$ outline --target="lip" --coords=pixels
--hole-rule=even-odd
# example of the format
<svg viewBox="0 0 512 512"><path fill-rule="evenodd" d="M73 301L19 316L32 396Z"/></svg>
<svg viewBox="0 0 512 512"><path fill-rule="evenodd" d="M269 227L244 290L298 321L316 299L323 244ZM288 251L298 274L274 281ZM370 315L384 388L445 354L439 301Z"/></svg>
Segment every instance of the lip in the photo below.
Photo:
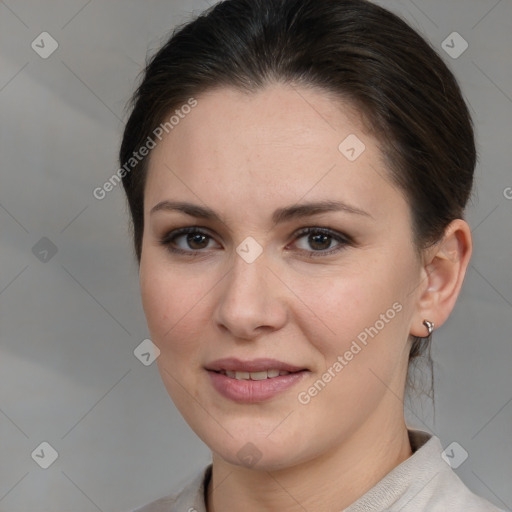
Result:
<svg viewBox="0 0 512 512"><path fill-rule="evenodd" d="M225 359L220 359L206 365L205 369L216 372L223 370L228 371L237 371L256 372L271 369L276 369L282 371L287 371L291 373L307 369L305 368L296 366L274 359L262 358L245 361L235 358L223 358Z"/></svg>
<svg viewBox="0 0 512 512"><path fill-rule="evenodd" d="M268 400L285 391L303 379L310 370L273 359L256 359L248 361L244 361L234 358L228 358L215 361L206 366L210 380L215 390L225 398L240 403L256 403ZM238 380L217 372L223 371L237 371L254 372L268 370L273 369L290 372L289 374L263 380Z"/></svg>

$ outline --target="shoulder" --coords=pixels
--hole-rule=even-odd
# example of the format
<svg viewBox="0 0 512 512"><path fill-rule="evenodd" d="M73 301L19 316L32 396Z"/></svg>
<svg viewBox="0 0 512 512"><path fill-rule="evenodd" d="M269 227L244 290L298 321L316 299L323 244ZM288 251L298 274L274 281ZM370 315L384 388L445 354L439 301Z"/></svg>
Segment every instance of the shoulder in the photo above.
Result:
<svg viewBox="0 0 512 512"><path fill-rule="evenodd" d="M394 505L403 512L413 511L444 512L448 510L452 512L502 512L498 508L483 498L473 493L463 482L451 467L449 461L449 455L442 455L444 452L439 438L428 433L416 430L410 430L411 445L417 449L405 464L409 473L416 476L410 483L407 490ZM394 506L389 510L395 510Z"/></svg>
<svg viewBox="0 0 512 512"><path fill-rule="evenodd" d="M455 512L503 512L488 501L469 490L450 467L447 472L438 475L430 490L426 491L424 496L419 499L424 501L424 509L433 512L444 512L448 510Z"/></svg>
<svg viewBox="0 0 512 512"><path fill-rule="evenodd" d="M206 508L204 498L204 494L205 484L211 476L211 464L198 472L190 482L178 493L161 498L134 510L131 512L206 512Z"/></svg>
<svg viewBox="0 0 512 512"><path fill-rule="evenodd" d="M473 493L462 481L449 464L449 455L443 455L443 449L439 438L428 433L418 430L409 429L408 433L413 454L407 459L396 467L363 496L344 512L366 512L370 511L405 512L503 512L489 502Z"/></svg>
<svg viewBox="0 0 512 512"><path fill-rule="evenodd" d="M174 504L175 506L177 495L169 495L168 497L161 498L143 506L132 511L133 512L169 512L174 511Z"/></svg>

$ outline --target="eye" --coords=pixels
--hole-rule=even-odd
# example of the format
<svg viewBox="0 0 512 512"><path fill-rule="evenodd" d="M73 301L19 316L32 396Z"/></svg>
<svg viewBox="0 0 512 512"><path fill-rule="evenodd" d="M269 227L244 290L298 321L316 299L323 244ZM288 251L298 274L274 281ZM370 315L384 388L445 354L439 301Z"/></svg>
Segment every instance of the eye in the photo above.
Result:
<svg viewBox="0 0 512 512"><path fill-rule="evenodd" d="M301 250L309 254L310 257L320 257L330 255L338 252L351 243L350 237L326 228L314 227L309 227L302 230L295 236L297 236L296 240L304 239L306 247L302 247ZM335 241L337 244L332 247Z"/></svg>
<svg viewBox="0 0 512 512"><path fill-rule="evenodd" d="M295 243L299 240L304 239L306 247L299 247L299 251L305 253L310 257L324 257L338 252L345 248L352 243L352 239L348 236L337 232L327 228L317 227L309 227L301 230L295 234ZM193 226L180 228L172 231L166 235L160 240L160 244L166 247L171 253L182 254L188 256L199 256L213 248L210 244L215 239L202 229Z"/></svg>
<svg viewBox="0 0 512 512"><path fill-rule="evenodd" d="M200 255L206 249L210 249L209 244L213 239L210 235L196 227L184 227L173 231L164 236L160 241L160 244L166 247L170 252L174 253L185 254L191 256Z"/></svg>

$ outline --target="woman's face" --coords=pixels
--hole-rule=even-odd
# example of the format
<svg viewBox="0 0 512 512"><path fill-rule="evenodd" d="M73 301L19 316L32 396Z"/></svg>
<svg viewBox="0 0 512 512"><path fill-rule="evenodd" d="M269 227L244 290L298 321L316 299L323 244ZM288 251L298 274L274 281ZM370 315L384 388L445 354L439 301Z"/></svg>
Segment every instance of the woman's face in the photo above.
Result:
<svg viewBox="0 0 512 512"><path fill-rule="evenodd" d="M215 454L232 464L278 469L326 455L357 436L369 438L403 421L403 396L408 357L408 337L422 287L422 266L412 242L411 213L402 193L391 183L375 138L365 131L357 112L313 88L274 85L250 95L226 88L206 93L152 152L145 193L145 219L140 275L143 305L152 339L161 352L157 362L165 386L184 418ZM187 203L186 213L170 203ZM175 232L181 228L192 228L189 234Z"/></svg>

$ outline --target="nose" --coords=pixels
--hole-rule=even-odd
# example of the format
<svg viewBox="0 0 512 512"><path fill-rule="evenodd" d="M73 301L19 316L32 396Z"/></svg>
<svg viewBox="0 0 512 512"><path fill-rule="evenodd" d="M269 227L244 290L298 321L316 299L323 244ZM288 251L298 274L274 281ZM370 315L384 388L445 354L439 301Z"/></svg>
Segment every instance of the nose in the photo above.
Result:
<svg viewBox="0 0 512 512"><path fill-rule="evenodd" d="M252 263L248 263L236 253L231 271L226 275L217 291L219 295L214 315L214 319L219 328L229 332L235 339L252 340L263 334L268 334L283 327L287 321L286 295L286 289L270 268L264 253Z"/></svg>

